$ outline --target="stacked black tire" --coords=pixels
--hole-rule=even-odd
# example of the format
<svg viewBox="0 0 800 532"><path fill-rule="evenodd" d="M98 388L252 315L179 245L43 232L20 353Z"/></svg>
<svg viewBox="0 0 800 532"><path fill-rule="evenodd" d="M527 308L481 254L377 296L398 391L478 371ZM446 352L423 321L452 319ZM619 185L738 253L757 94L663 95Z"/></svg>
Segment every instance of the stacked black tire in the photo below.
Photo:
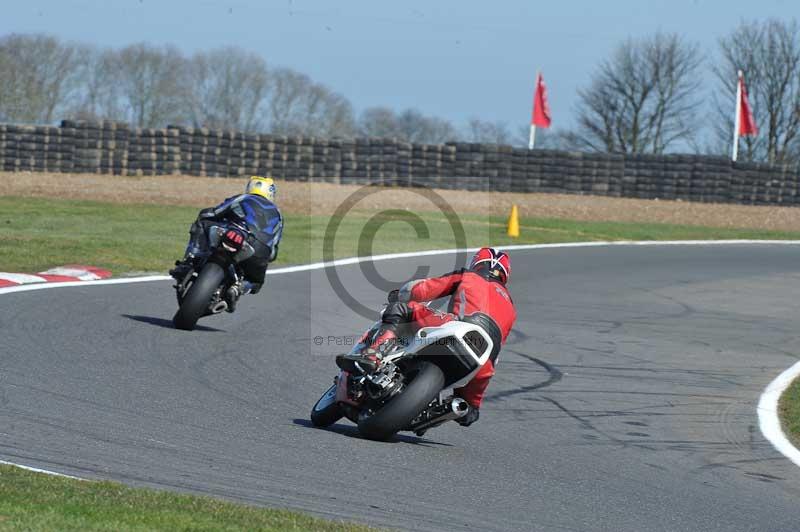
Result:
<svg viewBox="0 0 800 532"><path fill-rule="evenodd" d="M546 192L771 205L797 205L800 189L797 166L732 163L726 158L691 155L631 155L535 150L483 143L412 144L389 138L327 139L248 134L233 131L171 126L161 129L133 128L124 123L64 120L60 127L0 125L0 164L3 171L32 171L148 175L181 174L220 177L270 174L284 180L447 188L480 191Z"/></svg>

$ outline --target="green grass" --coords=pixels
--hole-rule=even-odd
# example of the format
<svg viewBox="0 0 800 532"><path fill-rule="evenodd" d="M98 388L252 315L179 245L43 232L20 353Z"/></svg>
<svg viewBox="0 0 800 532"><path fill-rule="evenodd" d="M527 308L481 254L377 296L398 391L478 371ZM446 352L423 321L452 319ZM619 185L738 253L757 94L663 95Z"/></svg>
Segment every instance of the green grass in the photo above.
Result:
<svg viewBox="0 0 800 532"><path fill-rule="evenodd" d="M780 398L779 405L779 413L782 423L785 432L795 445L800 446L800 379L796 379L787 389Z"/></svg>
<svg viewBox="0 0 800 532"><path fill-rule="evenodd" d="M111 269L116 274L135 272L165 272L183 252L188 235L188 227L197 214L197 208L156 205L123 205L97 202L31 198L0 197L0 271L33 272L70 263L82 263ZM513 239L506 236L504 216L460 216L468 246L610 240L670 240L693 239L800 239L800 233L660 224L645 224L610 222L583 222L567 220L526 218L521 220L521 238ZM449 223L443 215L428 212L418 213L418 222L397 211L374 212L352 211L342 219L332 249L336 257L456 247L457 242ZM286 213L286 225L278 264L295 264L321 260L324 239L330 217ZM369 227L378 227L371 244L358 241L369 221ZM417 236L414 223L428 229Z"/></svg>
<svg viewBox="0 0 800 532"><path fill-rule="evenodd" d="M34 530L127 531L181 530L204 531L310 531L368 532L369 528L350 524L329 522L293 512L250 507L205 497L176 494L154 490L132 488L113 482L90 482L50 476L0 464L0 531Z"/></svg>

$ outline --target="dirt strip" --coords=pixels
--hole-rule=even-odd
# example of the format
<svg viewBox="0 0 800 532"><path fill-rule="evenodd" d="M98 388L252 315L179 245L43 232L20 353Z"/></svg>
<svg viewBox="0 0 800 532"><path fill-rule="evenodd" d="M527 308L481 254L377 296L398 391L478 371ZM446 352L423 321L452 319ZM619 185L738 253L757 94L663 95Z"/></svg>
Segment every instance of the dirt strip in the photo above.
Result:
<svg viewBox="0 0 800 532"><path fill-rule="evenodd" d="M521 215L527 217L560 218L587 221L614 221L702 225L716 227L800 231L800 209L795 207L749 206L554 194L491 193L447 190L436 190L458 213L507 214L512 204L518 204ZM12 172L0 172L0 195L93 200L130 204L161 204L201 206L216 205L222 198L241 192L246 182L246 178L214 178L183 176L126 177L106 175ZM286 213L330 214L361 186L316 183L282 182L278 179L278 203ZM403 207L415 211L431 211L438 210L420 189L389 188L368 197L358 204L357 209L370 210L381 207Z"/></svg>

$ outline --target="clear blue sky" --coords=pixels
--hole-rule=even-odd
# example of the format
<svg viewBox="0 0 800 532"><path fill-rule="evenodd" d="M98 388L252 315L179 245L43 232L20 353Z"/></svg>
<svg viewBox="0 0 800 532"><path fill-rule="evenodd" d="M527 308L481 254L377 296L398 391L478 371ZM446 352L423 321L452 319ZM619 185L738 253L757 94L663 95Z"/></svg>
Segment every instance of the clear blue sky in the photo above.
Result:
<svg viewBox="0 0 800 532"><path fill-rule="evenodd" d="M414 107L462 125L470 116L522 125L528 121L535 71L541 68L549 88L554 126L570 127L578 88L586 85L594 68L623 39L648 35L659 30L681 33L711 53L716 51L716 41L744 20L778 17L785 19L800 18L800 0L593 0L553 0L546 3L532 0L407 0L399 3L371 0L38 0L8 1L3 7L0 32L46 32L66 39L117 47L135 42L172 43L187 52L223 45L236 45L262 54L269 64L296 68L350 98L357 110L374 105L387 105L397 108Z"/></svg>

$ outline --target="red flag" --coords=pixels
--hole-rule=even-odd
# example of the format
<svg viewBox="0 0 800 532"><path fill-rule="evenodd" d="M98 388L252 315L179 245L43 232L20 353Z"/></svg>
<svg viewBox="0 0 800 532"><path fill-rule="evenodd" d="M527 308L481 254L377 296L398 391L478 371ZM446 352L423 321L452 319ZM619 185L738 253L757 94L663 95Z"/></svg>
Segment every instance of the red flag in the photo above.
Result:
<svg viewBox="0 0 800 532"><path fill-rule="evenodd" d="M546 87L540 72L537 77L533 106L531 124L538 127L548 128L551 124L550 108L548 103Z"/></svg>
<svg viewBox="0 0 800 532"><path fill-rule="evenodd" d="M740 71L739 78L739 90L740 94L739 111L739 136L755 136L758 132L751 106L750 106L744 81L743 75Z"/></svg>

